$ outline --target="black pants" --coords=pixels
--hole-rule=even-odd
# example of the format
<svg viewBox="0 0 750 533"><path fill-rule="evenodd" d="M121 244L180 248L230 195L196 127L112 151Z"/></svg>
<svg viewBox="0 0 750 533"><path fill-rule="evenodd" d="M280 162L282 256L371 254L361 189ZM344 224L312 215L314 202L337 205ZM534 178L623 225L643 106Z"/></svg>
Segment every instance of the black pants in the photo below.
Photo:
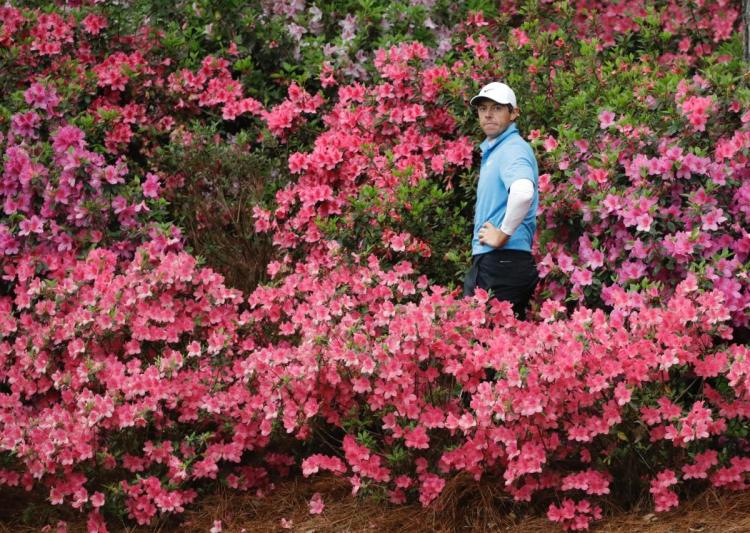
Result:
<svg viewBox="0 0 750 533"><path fill-rule="evenodd" d="M491 295L501 301L507 301L511 303L516 317L522 320L526 319L526 310L530 299L539 280L537 268L531 253L519 250L508 250L501 249L482 254L473 256L472 266L466 275L464 283L464 297L473 295L476 287L489 291Z"/></svg>

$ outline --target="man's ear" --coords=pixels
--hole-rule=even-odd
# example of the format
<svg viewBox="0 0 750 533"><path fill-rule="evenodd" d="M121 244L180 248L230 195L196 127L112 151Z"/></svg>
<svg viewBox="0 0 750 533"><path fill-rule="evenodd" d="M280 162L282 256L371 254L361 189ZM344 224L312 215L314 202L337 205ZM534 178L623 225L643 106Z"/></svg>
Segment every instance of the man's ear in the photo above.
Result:
<svg viewBox="0 0 750 533"><path fill-rule="evenodd" d="M517 119L520 114L520 108L517 107L512 110L510 117L513 121Z"/></svg>

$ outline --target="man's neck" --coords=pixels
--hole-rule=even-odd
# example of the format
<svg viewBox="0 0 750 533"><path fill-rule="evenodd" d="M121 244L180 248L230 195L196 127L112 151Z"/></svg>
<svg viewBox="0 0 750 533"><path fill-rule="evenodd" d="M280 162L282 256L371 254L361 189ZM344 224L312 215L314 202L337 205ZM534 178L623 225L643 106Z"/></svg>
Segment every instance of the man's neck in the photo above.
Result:
<svg viewBox="0 0 750 533"><path fill-rule="evenodd" d="M515 122L511 122L504 130L497 135L492 137L486 137L486 143L492 144L501 139L512 131L515 127Z"/></svg>

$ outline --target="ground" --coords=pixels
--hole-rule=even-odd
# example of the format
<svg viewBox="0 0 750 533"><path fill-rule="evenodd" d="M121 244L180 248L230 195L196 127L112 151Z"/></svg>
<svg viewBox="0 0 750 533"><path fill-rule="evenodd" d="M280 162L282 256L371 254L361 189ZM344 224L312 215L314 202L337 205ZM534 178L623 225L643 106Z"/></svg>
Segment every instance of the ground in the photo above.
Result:
<svg viewBox="0 0 750 533"><path fill-rule="evenodd" d="M448 485L435 506L425 509L418 505L393 506L372 499L351 497L347 481L333 478L318 478L313 480L293 479L279 483L269 495L263 498L231 491L219 491L203 498L176 521L163 521L150 527L112 527L113 531L153 533L178 530L182 533L207 532L221 519L222 533L260 533L286 531L282 526L283 518L290 531L302 533L348 532L411 533L429 532L444 533L502 531L516 533L534 533L559 531L540 511L526 510L524 517L514 513L498 496L498 490L487 483L476 483L469 479L459 479ZM750 532L750 491L734 494L711 489L683 504L675 512L655 514L648 510L648 501L628 512L610 508L607 516L593 527L592 531L605 533L746 533ZM40 530L41 524L56 520L58 509L47 505L41 499L28 506L30 496L20 491L4 489L0 494L0 533L23 533ZM323 513L315 516L309 513L308 502L316 491L322 494L325 504ZM85 521L82 516L64 515L69 522L71 533L85 531Z"/></svg>

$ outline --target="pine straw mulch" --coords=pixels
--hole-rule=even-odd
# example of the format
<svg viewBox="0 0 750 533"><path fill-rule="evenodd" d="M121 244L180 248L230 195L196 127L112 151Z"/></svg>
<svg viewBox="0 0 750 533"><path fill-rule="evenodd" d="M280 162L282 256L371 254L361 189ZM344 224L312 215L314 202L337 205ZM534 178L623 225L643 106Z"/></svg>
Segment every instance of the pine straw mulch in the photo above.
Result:
<svg viewBox="0 0 750 533"><path fill-rule="evenodd" d="M149 527L112 527L113 531L156 533L175 531L182 533L208 532L216 520L221 520L223 533L260 533L285 531L281 525L282 518L292 523L290 531L300 533L325 533L330 532L427 533L492 532L533 533L561 531L548 520L540 509L527 509L523 512L504 495L496 485L461 477L449 482L439 499L427 510L418 505L395 506L369 498L355 498L351 496L348 480L331 477L319 477L309 480L297 478L281 482L264 498L223 489L202 498L196 505L175 519L161 521ZM592 527L592 531L605 533L750 533L750 491L730 493L709 489L693 499L683 502L677 510L667 513L654 514L646 500L628 512L617 509L613 502L608 502L608 515ZM85 531L85 520L79 515L61 515L56 518L37 501L35 516L23 518L12 510L21 508L20 492L2 490L0 494L0 533L23 533L40 530L40 525L31 526L29 520L38 524L55 523L57 518L68 519L70 533ZM309 515L308 502L315 492L321 492L326 508L321 515Z"/></svg>

